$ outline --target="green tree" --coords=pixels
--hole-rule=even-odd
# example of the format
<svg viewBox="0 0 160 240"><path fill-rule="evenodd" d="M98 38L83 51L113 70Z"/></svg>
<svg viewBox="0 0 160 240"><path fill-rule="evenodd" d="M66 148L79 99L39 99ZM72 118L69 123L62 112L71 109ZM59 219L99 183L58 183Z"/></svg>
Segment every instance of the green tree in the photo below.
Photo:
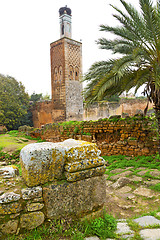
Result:
<svg viewBox="0 0 160 240"><path fill-rule="evenodd" d="M22 123L23 122L25 123L24 119L26 118L27 113L29 105L29 97L25 90L24 86L20 82L16 81L13 77L7 76L0 74L0 124L6 126L8 130L17 129Z"/></svg>
<svg viewBox="0 0 160 240"><path fill-rule="evenodd" d="M154 107L157 119L158 119L159 132L160 134L160 2L159 0L155 6L151 0L139 0L140 10L142 11L137 11L132 5L123 0L120 1L124 8L124 12L115 6L111 5L115 12L113 16L119 23L119 25L114 27L107 25L101 25L99 30L111 33L116 37L113 40L102 38L97 41L98 45L103 49L110 50L114 54L115 58L93 64L90 68L84 79L88 84L84 91L84 95L85 99L88 104L93 102L102 100L106 97L116 94L120 95L124 90L128 91L135 86L135 93L142 86L144 86L144 94L148 99L149 101L154 103ZM160 151L160 145L159 147L159 153Z"/></svg>
<svg viewBox="0 0 160 240"><path fill-rule="evenodd" d="M42 100L50 100L50 96L47 92L44 96L42 93L36 94L38 93L33 92L33 93L30 97L30 102L31 100L34 104L35 103Z"/></svg>
<svg viewBox="0 0 160 240"><path fill-rule="evenodd" d="M42 98L42 93L38 94L34 92L33 93L30 97L30 101L34 101L32 102L34 103L41 100Z"/></svg>

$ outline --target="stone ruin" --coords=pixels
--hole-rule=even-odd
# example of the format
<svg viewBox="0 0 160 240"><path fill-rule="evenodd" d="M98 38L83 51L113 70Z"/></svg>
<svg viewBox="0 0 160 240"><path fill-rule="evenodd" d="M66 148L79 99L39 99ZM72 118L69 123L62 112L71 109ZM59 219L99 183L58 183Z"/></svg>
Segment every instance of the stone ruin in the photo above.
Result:
<svg viewBox="0 0 160 240"><path fill-rule="evenodd" d="M18 234L20 231L33 229L42 224L47 219L56 219L65 218L80 219L85 217L96 216L100 215L102 213L106 197L106 190L104 173L106 168L104 159L100 155L100 150L98 150L95 144L83 141L70 139L59 143L53 143L49 142L29 144L22 149L20 155L20 161L22 169L22 177L18 176L18 168L14 166L6 166L0 168L0 237L9 234ZM6 185L9 179L11 189Z"/></svg>

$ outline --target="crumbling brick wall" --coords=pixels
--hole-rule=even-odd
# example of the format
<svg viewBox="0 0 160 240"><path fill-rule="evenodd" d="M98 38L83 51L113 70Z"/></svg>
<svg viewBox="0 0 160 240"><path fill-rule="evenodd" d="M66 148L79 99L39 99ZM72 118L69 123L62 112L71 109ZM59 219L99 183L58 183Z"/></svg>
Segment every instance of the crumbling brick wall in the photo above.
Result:
<svg viewBox="0 0 160 240"><path fill-rule="evenodd" d="M114 117L109 119L101 119L97 121L91 121L73 122L57 124L48 124L43 127L44 128L32 130L31 134L32 136L39 137L48 141L57 142L62 141L69 138L80 139L91 142L95 142L98 146L102 153L102 155L113 155L122 154L130 156L145 155L151 155L157 153L157 132L155 124L157 124L149 117L142 117L141 115L139 116L123 118Z"/></svg>

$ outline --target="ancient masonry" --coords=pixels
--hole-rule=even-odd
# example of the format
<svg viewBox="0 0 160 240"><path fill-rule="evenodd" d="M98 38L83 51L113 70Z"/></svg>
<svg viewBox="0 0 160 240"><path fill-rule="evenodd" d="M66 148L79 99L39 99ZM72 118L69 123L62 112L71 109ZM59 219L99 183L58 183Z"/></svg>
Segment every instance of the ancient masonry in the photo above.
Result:
<svg viewBox="0 0 160 240"><path fill-rule="evenodd" d="M34 143L28 145L21 150L20 157L22 172L22 178L18 174L18 168L15 166L6 166L0 168L1 177L0 178L0 187L1 191L0 202L0 238L8 234L17 234L22 231L26 230L33 229L40 225L47 219L53 219L68 218L77 219L85 217L100 216L103 212L104 205L106 198L106 183L104 174L106 169L104 159L100 155L101 151L97 148L95 144L82 141L78 141L72 139L59 143L51 143L47 142L43 143ZM8 180L12 181L12 187L7 185Z"/></svg>
<svg viewBox="0 0 160 240"><path fill-rule="evenodd" d="M37 105L33 107L32 111L33 115L34 126L39 127L47 123L60 122L58 121L82 120L83 116L83 108L82 87L82 83L80 82L82 74L82 44L72 39L71 30L71 11L68 7L64 7L59 9L60 23L60 39L50 44L51 70L51 81L52 101L37 103Z"/></svg>

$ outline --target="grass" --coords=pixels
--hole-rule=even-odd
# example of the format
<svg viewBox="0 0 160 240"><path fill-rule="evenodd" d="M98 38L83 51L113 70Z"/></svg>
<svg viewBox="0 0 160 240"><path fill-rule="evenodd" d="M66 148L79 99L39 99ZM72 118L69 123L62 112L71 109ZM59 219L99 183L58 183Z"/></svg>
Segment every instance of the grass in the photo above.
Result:
<svg viewBox="0 0 160 240"><path fill-rule="evenodd" d="M135 169L142 167L144 167L150 169L156 169L160 170L160 158L156 156L158 155L144 156L139 156L131 158L123 155L115 155L111 156L103 156L103 157L108 163L107 169L110 171L116 169L116 168L120 168L124 169L127 167L132 167Z"/></svg>
<svg viewBox="0 0 160 240"><path fill-rule="evenodd" d="M101 217L94 219L89 220L85 220L82 222L76 222L72 221L69 219L65 220L65 219L49 221L44 224L44 225L33 230L27 232L18 236L8 236L7 240L42 240L46 239L50 240L52 239L57 240L62 238L73 240L84 240L85 237L93 236L94 235L98 236L101 240L103 240L109 237L115 237L117 236L113 233L116 229L117 225L115 218L108 214L104 213L105 214Z"/></svg>
<svg viewBox="0 0 160 240"><path fill-rule="evenodd" d="M28 144L28 140L33 140L37 142L44 142L39 138L33 138L30 136L28 136L23 133L16 131L18 130L14 130L12 131L11 131L6 134L4 134L0 135L0 150L1 152L4 148L5 150L6 151L12 149L14 150L12 151L20 150L25 146Z"/></svg>
<svg viewBox="0 0 160 240"><path fill-rule="evenodd" d="M12 136L11 136L8 134L2 134L4 135L0 135L0 148L2 149L6 147L11 147L13 145L17 146L17 150L19 147L22 147L26 145L26 143L22 143L20 144L17 142L18 138L16 138Z"/></svg>
<svg viewBox="0 0 160 240"><path fill-rule="evenodd" d="M131 173L130 176L133 175L135 175L139 177L142 177L143 180L142 181L155 179L159 179L160 181L160 176L152 176L150 173L151 169L158 169L160 172L160 157L157 153L157 155L147 156L129 157L123 155L103 156L103 158L107 161L107 165L105 174L107 175L107 179L108 181L111 177L112 176L118 175L120 173L125 172L127 167L133 167L129 169L128 170L132 172ZM158 192L160 192L160 183L158 183L154 185L149 187L149 188ZM143 171L143 169L138 169L142 167L144 167L147 172L142 175L139 175L139 172ZM113 173L112 170L121 168L122 170L121 172ZM135 182L134 182L135 184L137 183Z"/></svg>
<svg viewBox="0 0 160 240"><path fill-rule="evenodd" d="M151 189L156 191L160 192L160 183L156 184L152 186L150 186Z"/></svg>

